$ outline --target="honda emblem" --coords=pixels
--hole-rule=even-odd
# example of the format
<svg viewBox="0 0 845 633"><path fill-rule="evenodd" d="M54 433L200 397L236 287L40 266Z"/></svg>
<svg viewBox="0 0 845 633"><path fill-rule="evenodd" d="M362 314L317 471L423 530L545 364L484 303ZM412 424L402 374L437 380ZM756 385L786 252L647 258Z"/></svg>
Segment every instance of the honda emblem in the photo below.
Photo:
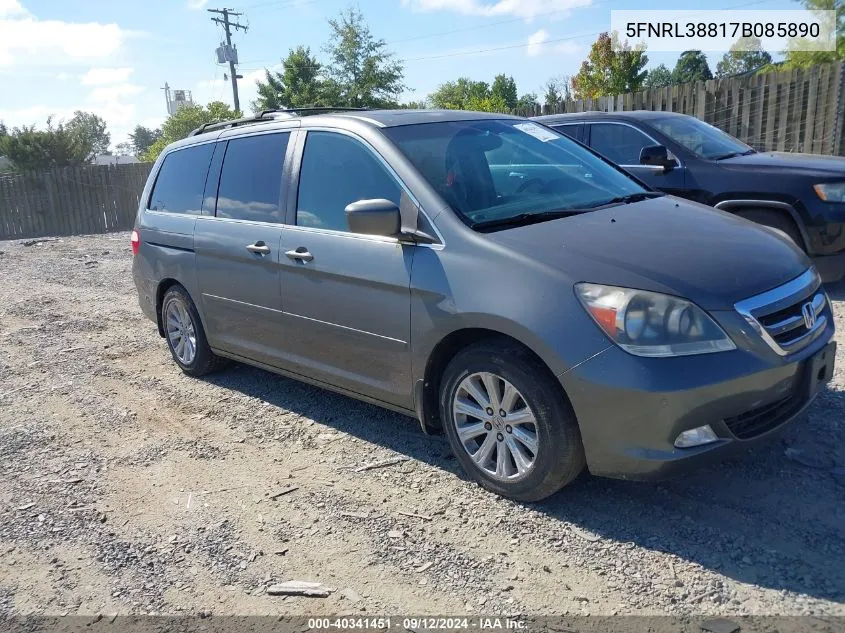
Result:
<svg viewBox="0 0 845 633"><path fill-rule="evenodd" d="M808 330L812 329L816 323L816 313L813 304L810 302L808 302L803 304L801 309L805 326Z"/></svg>

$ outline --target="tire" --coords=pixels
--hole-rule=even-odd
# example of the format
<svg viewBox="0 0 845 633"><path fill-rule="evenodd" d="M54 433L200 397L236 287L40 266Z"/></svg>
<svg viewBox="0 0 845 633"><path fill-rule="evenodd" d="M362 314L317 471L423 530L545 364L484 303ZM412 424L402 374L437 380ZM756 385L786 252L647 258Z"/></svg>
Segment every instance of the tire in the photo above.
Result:
<svg viewBox="0 0 845 633"><path fill-rule="evenodd" d="M576 478L584 468L585 458L580 433L575 416L561 388L547 369L525 348L507 339L495 338L476 343L459 352L448 365L442 377L439 397L441 419L452 449L464 470L484 488L500 495L522 501L537 501L551 495ZM503 417L495 410L493 416L478 407L484 395L489 397L491 383L500 406L510 410ZM536 446L530 465L525 469L525 460L533 455L528 445ZM478 413L478 417L455 410L455 406ZM482 464L477 463L471 455L472 449L477 449L474 454ZM519 394L516 398L508 388L508 384ZM459 435L459 426L463 432L466 445ZM489 458L485 458L485 444L488 448ZM510 425L508 419L521 421ZM471 390L480 396L474 399Z"/></svg>
<svg viewBox="0 0 845 633"><path fill-rule="evenodd" d="M775 211L764 209L750 209L735 213L739 216L756 223L772 228L791 240L797 247L806 252L804 241L798 228L792 218L782 212Z"/></svg>
<svg viewBox="0 0 845 633"><path fill-rule="evenodd" d="M200 318L194 303L182 285L175 284L166 291L161 303L161 318L168 347L174 360L184 373L196 377L203 376L219 369L228 364L228 360L214 354L208 344ZM184 347L178 344L184 339ZM186 353L192 349L193 353Z"/></svg>

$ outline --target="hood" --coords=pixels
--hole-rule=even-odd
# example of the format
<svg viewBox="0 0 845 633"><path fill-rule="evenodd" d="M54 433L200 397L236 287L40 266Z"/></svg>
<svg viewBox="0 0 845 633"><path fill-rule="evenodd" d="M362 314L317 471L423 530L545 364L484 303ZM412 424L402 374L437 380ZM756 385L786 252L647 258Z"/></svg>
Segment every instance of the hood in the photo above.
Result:
<svg viewBox="0 0 845 633"><path fill-rule="evenodd" d="M682 296L709 310L732 309L735 302L778 286L802 274L811 265L806 255L785 238L766 228L713 208L668 196L631 204L616 206L566 218L490 233L485 236L521 257L531 258L563 273L574 283L582 281L636 288Z"/></svg>
<svg viewBox="0 0 845 633"><path fill-rule="evenodd" d="M834 156L825 156L812 154L780 152L761 152L717 161L718 165L727 168L746 168L781 170L788 170L793 173L797 171L826 176L839 175L845 177L845 158Z"/></svg>

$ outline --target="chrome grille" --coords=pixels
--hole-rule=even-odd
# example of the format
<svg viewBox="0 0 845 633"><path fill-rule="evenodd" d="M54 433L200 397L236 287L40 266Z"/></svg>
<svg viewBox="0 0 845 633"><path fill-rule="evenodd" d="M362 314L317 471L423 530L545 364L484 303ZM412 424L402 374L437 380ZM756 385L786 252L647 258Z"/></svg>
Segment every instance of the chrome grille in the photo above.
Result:
<svg viewBox="0 0 845 633"><path fill-rule="evenodd" d="M827 298L815 269L810 269L801 276L779 287L737 303L735 308L774 351L784 356L800 351L814 341L825 329L829 315L827 308Z"/></svg>

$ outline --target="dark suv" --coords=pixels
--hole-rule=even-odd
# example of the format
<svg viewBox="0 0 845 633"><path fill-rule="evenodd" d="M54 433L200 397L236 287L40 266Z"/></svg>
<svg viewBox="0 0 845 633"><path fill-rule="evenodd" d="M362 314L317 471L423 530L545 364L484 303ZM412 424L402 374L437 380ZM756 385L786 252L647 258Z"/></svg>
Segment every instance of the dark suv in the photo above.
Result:
<svg viewBox="0 0 845 633"><path fill-rule="evenodd" d="M209 128L166 148L154 167L143 193L132 238L134 278L141 306L165 338L176 363L188 375L201 376L234 359L344 393L418 418L426 430L444 430L461 465L488 489L523 500L542 499L575 478L585 465L595 474L636 478L661 477L739 451L799 417L834 371L834 324L829 300L809 259L784 236L733 216L646 189L626 172L565 136L526 119L486 113L406 110L335 113L279 118L273 113Z"/></svg>
<svg viewBox="0 0 845 633"><path fill-rule="evenodd" d="M781 152L758 152L724 132L691 116L667 112L632 111L608 113L596 112L542 116L535 119L587 145L656 189L728 211L785 233L812 257L825 282L834 282L845 276L845 158Z"/></svg>

